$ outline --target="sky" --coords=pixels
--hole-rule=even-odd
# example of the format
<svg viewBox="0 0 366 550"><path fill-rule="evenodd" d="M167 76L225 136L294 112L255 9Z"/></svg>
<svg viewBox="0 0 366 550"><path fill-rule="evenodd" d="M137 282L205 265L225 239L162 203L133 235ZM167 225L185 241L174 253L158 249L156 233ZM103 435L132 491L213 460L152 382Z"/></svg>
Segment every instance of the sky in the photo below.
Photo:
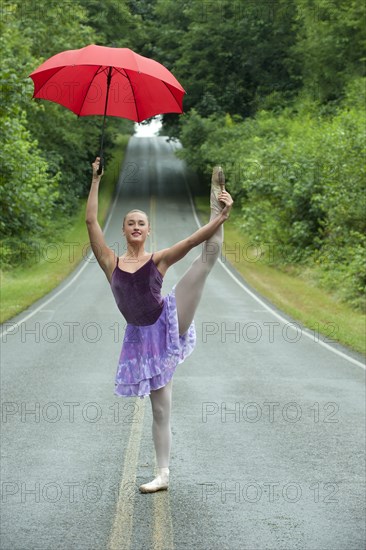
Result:
<svg viewBox="0 0 366 550"><path fill-rule="evenodd" d="M149 137L157 135L157 134L160 129L162 125L161 120L161 116L159 115L151 121L148 125L135 123L135 132L134 137Z"/></svg>

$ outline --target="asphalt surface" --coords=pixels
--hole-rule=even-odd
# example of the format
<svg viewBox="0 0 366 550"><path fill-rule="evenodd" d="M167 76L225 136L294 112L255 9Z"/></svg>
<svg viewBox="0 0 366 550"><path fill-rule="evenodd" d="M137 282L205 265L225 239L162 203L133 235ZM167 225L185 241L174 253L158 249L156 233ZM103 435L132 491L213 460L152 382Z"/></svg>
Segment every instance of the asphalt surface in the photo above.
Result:
<svg viewBox="0 0 366 550"><path fill-rule="evenodd" d="M196 315L197 345L192 355L176 369L173 387L171 478L169 490L151 495L140 495L138 486L152 478L154 455L151 433L151 409L149 400L117 398L114 394L114 378L125 325L103 272L94 261L86 259L58 288L2 327L2 525L1 548L5 550L98 549L253 549L360 550L365 548L365 375L361 357L329 342L325 345L253 292L238 274L234 280L235 268L222 259L210 274ZM149 211L153 232L146 249L152 251L167 247L198 229L185 183L190 174L174 155L175 144L159 137L131 139L119 180L118 191L105 232L107 243L121 255L125 249L121 229L123 215L133 207ZM163 294L168 293L199 252L198 247L169 269L164 279Z"/></svg>

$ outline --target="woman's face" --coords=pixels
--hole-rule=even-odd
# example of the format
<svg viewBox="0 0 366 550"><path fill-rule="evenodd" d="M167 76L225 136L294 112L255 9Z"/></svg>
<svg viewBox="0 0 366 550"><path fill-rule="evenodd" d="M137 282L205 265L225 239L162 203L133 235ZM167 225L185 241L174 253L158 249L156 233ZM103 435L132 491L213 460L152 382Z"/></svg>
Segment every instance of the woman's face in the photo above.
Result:
<svg viewBox="0 0 366 550"><path fill-rule="evenodd" d="M141 242L145 242L150 230L149 224L146 215L140 212L132 212L134 213L127 214L123 228L123 232L126 238L127 242L132 243Z"/></svg>

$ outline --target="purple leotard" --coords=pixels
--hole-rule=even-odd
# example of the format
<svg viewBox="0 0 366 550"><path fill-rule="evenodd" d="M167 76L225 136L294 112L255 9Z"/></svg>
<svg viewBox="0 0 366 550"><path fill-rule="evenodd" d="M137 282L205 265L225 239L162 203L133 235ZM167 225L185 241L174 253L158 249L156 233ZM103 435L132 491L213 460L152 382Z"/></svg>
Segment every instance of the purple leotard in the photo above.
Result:
<svg viewBox="0 0 366 550"><path fill-rule="evenodd" d="M115 389L114 393L118 396L129 397L137 396L141 398L149 395L152 390L156 390L166 385L172 377L178 364L182 363L186 357L191 354L196 344L196 333L194 319L185 334L179 336L179 328L174 285L172 289L166 296L162 297L161 292L163 277L153 262L153 253L150 259L133 274L122 270L118 266L118 260L111 279L111 288L118 307L127 322L121 351L115 377Z"/></svg>
<svg viewBox="0 0 366 550"><path fill-rule="evenodd" d="M164 306L164 301L161 295L161 289L163 280L163 276L158 269L152 258L153 258L153 253L149 260L136 271L132 273L122 270L118 266L119 257L117 260L117 264L112 275L111 284L111 288L115 298L118 307L128 323L139 326L144 326L154 324L160 316Z"/></svg>

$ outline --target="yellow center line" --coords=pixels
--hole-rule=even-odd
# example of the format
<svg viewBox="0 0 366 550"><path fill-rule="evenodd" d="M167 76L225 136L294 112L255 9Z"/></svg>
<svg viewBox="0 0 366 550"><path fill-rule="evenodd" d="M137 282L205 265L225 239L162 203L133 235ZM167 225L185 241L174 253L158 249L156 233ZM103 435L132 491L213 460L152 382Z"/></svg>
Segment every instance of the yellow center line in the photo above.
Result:
<svg viewBox="0 0 366 550"><path fill-rule="evenodd" d="M131 426L130 434L124 461L124 466L121 480L113 525L108 545L108 550L130 550L133 536L134 507L136 496L136 471L138 462L145 408L145 399L136 398L135 403L137 410L134 421ZM154 499L153 507L154 513L153 546L154 550L174 550L173 530L168 491L151 495ZM155 223L156 203L155 196L151 195L150 204L150 220L152 228L151 235L151 248L156 251L156 240ZM141 495L140 498L148 498L148 495Z"/></svg>
<svg viewBox="0 0 366 550"><path fill-rule="evenodd" d="M157 492L154 496L154 520L153 543L152 548L155 550L174 550L173 526L170 507L169 490L167 491L163 491Z"/></svg>
<svg viewBox="0 0 366 550"><path fill-rule="evenodd" d="M139 454L140 444L143 425L145 406L145 399L141 399L137 398L135 403L137 408L137 413L132 424L127 448L125 456L123 473L119 489L119 492L114 522L108 546L109 550L129 550L131 546L133 527L133 518L135 495L136 470ZM136 403L138 399L139 404Z"/></svg>

